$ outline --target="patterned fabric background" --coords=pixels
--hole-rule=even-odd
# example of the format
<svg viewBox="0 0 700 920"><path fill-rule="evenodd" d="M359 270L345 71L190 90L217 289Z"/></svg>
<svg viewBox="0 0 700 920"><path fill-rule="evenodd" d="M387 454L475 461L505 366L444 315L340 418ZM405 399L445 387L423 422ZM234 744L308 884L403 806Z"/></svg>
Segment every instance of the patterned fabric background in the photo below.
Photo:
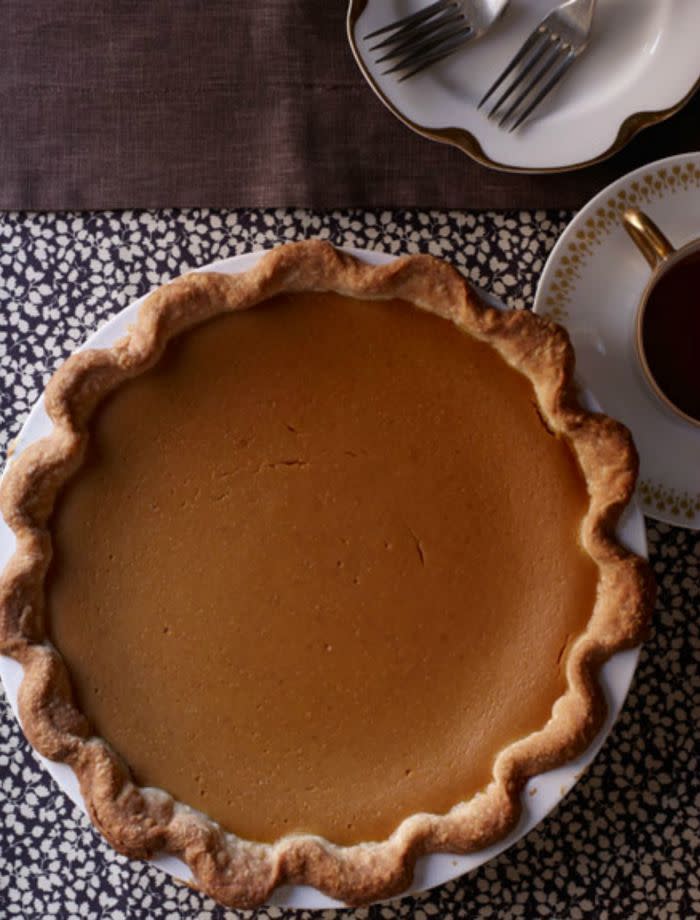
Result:
<svg viewBox="0 0 700 920"><path fill-rule="evenodd" d="M686 918L700 914L700 770L697 729L700 712L700 535L649 522L650 551L660 590L652 634L643 651L633 689L620 720L596 762L554 813L523 841L472 874L419 897L356 911L326 911L324 918L463 917L472 920L543 917L576 920L592 918ZM0 216L0 451L4 452L55 367L105 319L148 290L199 264L294 239L319 236L335 243L400 252L426 251L453 261L475 283L489 288L514 308L530 306L544 261L570 215L563 213L485 213L394 211L314 214L304 211L224 212L189 210L87 214L7 214ZM245 914L225 910L145 863L128 861L111 850L41 768L0 695L0 918L100 918L104 920L228 920ZM267 908L256 912L260 918L311 917L310 913Z"/></svg>

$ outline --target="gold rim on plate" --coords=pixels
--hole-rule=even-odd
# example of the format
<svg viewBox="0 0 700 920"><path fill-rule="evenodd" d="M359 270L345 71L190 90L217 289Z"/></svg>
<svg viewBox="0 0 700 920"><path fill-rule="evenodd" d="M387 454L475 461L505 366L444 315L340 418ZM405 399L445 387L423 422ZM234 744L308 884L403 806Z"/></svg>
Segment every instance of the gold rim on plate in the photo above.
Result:
<svg viewBox="0 0 700 920"><path fill-rule="evenodd" d="M628 116L621 124L615 141L606 151L596 157L577 163L561 167L546 167L538 168L515 166L495 161L487 155L474 135L465 129L457 127L431 128L419 124L406 116L388 99L367 68L357 48L354 31L357 21L367 6L368 0L349 0L347 19L347 31L349 43L357 64L370 86L381 101L398 119L415 132L431 140L456 147L476 161L483 165L499 171L528 174L553 174L573 171L597 164L619 152L639 131L670 118L685 106L700 87L700 76L681 100L667 109L634 113Z"/></svg>

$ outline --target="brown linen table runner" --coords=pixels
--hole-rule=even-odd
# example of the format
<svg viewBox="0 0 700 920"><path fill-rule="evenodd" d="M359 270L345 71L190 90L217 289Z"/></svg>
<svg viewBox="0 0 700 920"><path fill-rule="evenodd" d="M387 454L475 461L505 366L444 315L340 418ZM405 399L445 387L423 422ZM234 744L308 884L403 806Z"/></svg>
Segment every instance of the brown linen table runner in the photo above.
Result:
<svg viewBox="0 0 700 920"><path fill-rule="evenodd" d="M345 35L346 4L341 0L153 0L1 0L0 91L2 114L0 137L0 209L91 209L199 205L226 207L303 206L316 208L406 206L445 208L576 207L618 175L662 155L700 148L700 96L670 121L644 132L611 161L576 173L536 176L500 173L478 165L458 151L421 138L402 125L378 102L354 63Z"/></svg>

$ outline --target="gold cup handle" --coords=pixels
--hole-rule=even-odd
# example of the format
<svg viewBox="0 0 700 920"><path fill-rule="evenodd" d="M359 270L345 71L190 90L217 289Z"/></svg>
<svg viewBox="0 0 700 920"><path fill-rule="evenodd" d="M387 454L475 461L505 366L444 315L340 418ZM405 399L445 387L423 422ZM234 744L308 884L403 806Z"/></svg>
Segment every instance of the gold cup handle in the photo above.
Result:
<svg viewBox="0 0 700 920"><path fill-rule="evenodd" d="M635 208L629 208L623 213L622 222L625 229L653 270L657 268L659 264L669 258L675 251L673 246L664 234L652 220L643 212Z"/></svg>

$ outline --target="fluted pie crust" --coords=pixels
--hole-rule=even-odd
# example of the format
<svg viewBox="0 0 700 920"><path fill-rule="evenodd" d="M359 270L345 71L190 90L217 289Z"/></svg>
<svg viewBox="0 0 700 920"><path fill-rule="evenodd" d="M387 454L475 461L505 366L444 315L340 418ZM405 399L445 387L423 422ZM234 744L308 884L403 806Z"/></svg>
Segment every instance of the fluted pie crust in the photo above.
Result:
<svg viewBox="0 0 700 920"><path fill-rule="evenodd" d="M77 353L54 375L46 390L46 407L54 426L50 435L24 451L12 464L0 487L0 509L17 538L17 548L0 581L0 651L17 659L25 668L19 701L24 730L32 744L45 756L68 763L76 773L93 822L116 849L131 857L149 857L162 850L178 855L190 866L197 886L220 902L240 908L263 904L275 887L287 883L310 884L352 905L398 894L409 885L416 857L431 851L462 852L479 849L503 837L518 821L522 786L529 777L567 761L585 749L602 723L605 706L595 673L614 652L639 643L648 624L654 587L646 563L622 547L613 535L621 512L632 496L637 472L637 457L627 429L611 419L583 410L576 399L572 380L574 355L564 330L529 312L499 312L480 303L461 276L452 267L428 256L410 256L381 267L371 267L323 242L310 241L279 246L242 275L189 274L157 290L146 300L129 335L111 348ZM83 463L89 423L98 404L121 384L154 366L173 337L217 315L254 306L281 293L329 291L364 300L402 300L451 321L470 336L489 345L532 382L545 427L571 445L591 497L579 539L598 569L598 593L587 627L566 652L566 692L556 701L547 725L499 752L488 788L442 815L416 814L404 820L389 839L343 847L316 836L293 834L270 844L250 842L226 832L209 818L159 789L136 786L128 768L104 739L93 736L87 719L75 703L65 663L47 638L44 585L52 554L51 516L61 488Z"/></svg>

